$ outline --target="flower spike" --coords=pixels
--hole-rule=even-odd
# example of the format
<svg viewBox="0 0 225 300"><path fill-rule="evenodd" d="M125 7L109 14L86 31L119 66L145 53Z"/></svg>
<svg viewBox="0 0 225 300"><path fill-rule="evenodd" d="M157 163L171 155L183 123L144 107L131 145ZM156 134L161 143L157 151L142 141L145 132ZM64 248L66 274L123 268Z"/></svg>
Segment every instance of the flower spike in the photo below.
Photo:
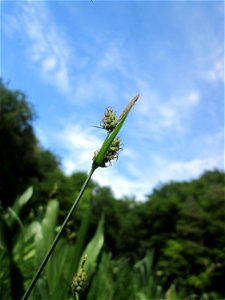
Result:
<svg viewBox="0 0 225 300"><path fill-rule="evenodd" d="M129 113L129 112L138 99L139 98L139 94L138 94L130 101L121 114L118 120L116 120L116 118L115 114L111 108L108 108L105 113L103 119L102 123L102 127L108 131L108 134L101 148L98 152L94 154L92 168L94 170L99 167L106 167L107 162L111 163L111 160L119 158L118 157L118 153L121 148L120 145L120 141L119 139L115 139L121 128L122 128L123 124ZM117 125L115 127L115 121L117 121ZM114 139L115 143L113 144Z"/></svg>

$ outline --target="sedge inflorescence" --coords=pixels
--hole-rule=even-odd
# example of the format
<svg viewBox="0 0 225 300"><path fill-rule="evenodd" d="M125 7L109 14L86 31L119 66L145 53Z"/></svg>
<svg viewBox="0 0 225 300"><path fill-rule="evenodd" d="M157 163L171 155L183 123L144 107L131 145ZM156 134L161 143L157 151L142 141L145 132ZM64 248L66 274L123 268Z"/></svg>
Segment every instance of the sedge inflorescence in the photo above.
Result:
<svg viewBox="0 0 225 300"><path fill-rule="evenodd" d="M82 264L80 269L78 273L73 277L72 283L71 285L73 294L79 294L84 291L87 285L87 275L85 270L84 269L84 265L86 261L87 257L88 256L84 256L82 260Z"/></svg>
<svg viewBox="0 0 225 300"><path fill-rule="evenodd" d="M100 127L106 130L110 133L112 132L118 123L118 121L116 117L116 114L111 107L107 108L106 108L103 119L102 120L100 125L102 126Z"/></svg>
<svg viewBox="0 0 225 300"><path fill-rule="evenodd" d="M111 165L111 161L115 159L118 159L119 151L122 149L122 145L119 137L117 136L112 142L101 164L100 167L106 167L109 165ZM108 108L106 108L103 118L100 124L102 129L108 130L107 131L109 135L113 130L114 130L117 125L119 121L116 116L116 112L110 107ZM95 152L94 155L93 160L94 160L98 152Z"/></svg>
<svg viewBox="0 0 225 300"><path fill-rule="evenodd" d="M115 159L118 159L119 152L122 148L121 147L121 142L119 137L116 137L113 141L102 163L101 167L106 167L108 162L110 165L111 163L111 161Z"/></svg>

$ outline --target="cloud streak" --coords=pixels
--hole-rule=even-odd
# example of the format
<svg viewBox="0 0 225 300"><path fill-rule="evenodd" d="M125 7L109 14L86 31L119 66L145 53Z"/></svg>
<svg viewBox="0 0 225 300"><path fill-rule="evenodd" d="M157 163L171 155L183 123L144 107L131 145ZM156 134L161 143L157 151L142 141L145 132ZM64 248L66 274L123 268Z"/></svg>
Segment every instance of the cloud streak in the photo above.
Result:
<svg viewBox="0 0 225 300"><path fill-rule="evenodd" d="M225 78L224 77L224 59L221 59L223 58L215 60L215 61L210 68L207 69L202 76L203 76L203 78L207 80L207 81L215 84L220 83L224 83Z"/></svg>
<svg viewBox="0 0 225 300"><path fill-rule="evenodd" d="M216 137L208 136L203 138L198 144L202 146L196 151L202 155L199 157L197 153L194 158L186 159L172 160L150 151L146 156L144 152L140 154L127 147L122 151L118 162L114 162L112 167L102 169L102 168L97 169L93 177L100 185L111 187L114 192L116 197L120 198L124 196L134 196L139 200L145 200L144 195L150 194L154 187L161 183L165 183L171 180L183 181L196 178L201 175L204 171L216 168L220 169L223 164L223 156L219 150L216 154L214 147L216 138L216 146L221 143L222 137L221 131L214 136ZM68 175L76 171L81 170L89 172L91 166L93 154L102 144L103 138L96 135L96 131L92 128L86 129L79 125L67 124L62 130L57 133L49 133L50 140L59 145L59 149L64 153L62 163L64 170ZM202 151L207 145L212 147L206 152ZM145 155L145 164L141 158L140 155Z"/></svg>
<svg viewBox="0 0 225 300"><path fill-rule="evenodd" d="M94 129L90 128L86 129L79 125L71 124L67 124L61 131L57 133L53 133L52 138L56 140L54 141L59 144L59 148L64 152L63 166L66 173L69 174L76 170L81 170L89 171L94 153L95 150L100 147L102 142L101 139L94 134Z"/></svg>
<svg viewBox="0 0 225 300"><path fill-rule="evenodd" d="M174 135L175 134L188 130L191 123L190 122L193 111L200 105L201 101L201 97L200 93L197 89L193 89L184 93L177 93L177 95L169 97L165 99L165 95L158 94L149 88L143 85L142 89L141 98L136 108L138 115L137 121L137 125L142 136L146 136L148 135L156 138L157 139L172 131Z"/></svg>
<svg viewBox="0 0 225 300"><path fill-rule="evenodd" d="M14 15L6 15L4 19L8 22L5 27L6 33L11 36L16 32L19 32L23 39L28 56L28 61L31 60L39 70L43 79L48 83L57 87L61 93L71 94L71 87L69 67L71 59L71 50L62 32L55 24L44 2L21 2L16 4Z"/></svg>
<svg viewBox="0 0 225 300"><path fill-rule="evenodd" d="M70 100L72 104L83 106L94 101L102 101L106 96L108 101L114 102L118 95L121 97L125 94L130 97L131 95L125 91L127 87L127 80L134 80L124 65L123 60L123 51L119 44L110 39L103 40L100 46L95 40L95 45L91 39L83 45L76 44L66 35L60 27L60 23L56 23L46 3L29 1L16 3L14 14L8 14L4 16L6 25L5 30L6 34L11 37L18 31L22 38L27 55L26 60L31 63L30 67L38 71L45 82L54 86ZM120 83L123 83L124 87L121 92ZM120 79L122 75L123 80L116 82L116 78ZM98 96L93 100L93 94Z"/></svg>

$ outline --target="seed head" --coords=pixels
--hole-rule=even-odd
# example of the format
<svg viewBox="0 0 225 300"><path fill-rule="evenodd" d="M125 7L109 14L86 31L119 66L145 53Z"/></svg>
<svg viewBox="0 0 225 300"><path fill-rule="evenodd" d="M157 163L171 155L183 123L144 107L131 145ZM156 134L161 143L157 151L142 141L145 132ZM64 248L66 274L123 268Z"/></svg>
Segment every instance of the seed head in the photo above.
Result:
<svg viewBox="0 0 225 300"><path fill-rule="evenodd" d="M107 130L109 133L112 132L118 123L118 120L117 120L115 111L110 107L108 108L106 108L103 119L102 120L101 124L100 124L102 128Z"/></svg>
<svg viewBox="0 0 225 300"><path fill-rule="evenodd" d="M117 120L116 113L110 107L105 110L104 116L100 124L100 128L105 129L109 132L108 133L104 141L100 150L95 152L94 154L92 168L94 170L99 167L107 167L107 163L111 166L111 161L118 158L118 154L121 149L121 144L120 140L117 136L125 121L131 109L139 98L139 95L136 95L128 104Z"/></svg>
<svg viewBox="0 0 225 300"><path fill-rule="evenodd" d="M111 161L115 159L118 159L119 152L122 148L121 146L121 142L119 137L116 137L113 141L108 151L107 152L105 157L100 167L107 167L107 163L109 163L111 166ZM97 154L98 153L94 153L94 155L93 160L94 160Z"/></svg>
<svg viewBox="0 0 225 300"><path fill-rule="evenodd" d="M72 288L72 292L75 294L79 294L84 291L87 285L87 275L84 269L84 265L87 258L86 255L85 255L82 260L82 264L80 269L78 273L73 277L71 286Z"/></svg>

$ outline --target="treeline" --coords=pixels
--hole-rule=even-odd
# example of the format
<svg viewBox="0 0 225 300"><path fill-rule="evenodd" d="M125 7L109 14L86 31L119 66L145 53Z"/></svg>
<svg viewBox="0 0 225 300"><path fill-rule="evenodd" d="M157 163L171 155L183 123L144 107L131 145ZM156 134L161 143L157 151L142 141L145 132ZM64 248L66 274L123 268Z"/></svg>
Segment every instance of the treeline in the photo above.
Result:
<svg viewBox="0 0 225 300"><path fill-rule="evenodd" d="M109 187L101 187L92 180L73 218L69 223L65 232L64 239L68 245L75 245L78 240L77 233L84 217L89 210L88 227L85 237L86 243L91 240L99 224L99 220L104 216L104 243L102 251L102 257L96 272L101 272L101 277L106 271L105 266L112 265L114 269L119 261L131 272L135 272L133 266L152 253L151 270L154 274L154 281L165 291L170 291L172 285L188 299L216 299L225 297L225 289L224 282L225 266L224 181L224 171L215 170L205 172L200 178L189 182L171 182L157 188L147 197L145 202L138 202L131 198L116 199ZM57 199L59 206L59 211L56 227L60 225L71 206L87 175L79 171L69 176L65 176L60 166L60 159L53 153L40 145L34 132L33 125L36 115L33 107L27 100L25 94L19 91L12 91L1 80L0 87L0 189L1 213L1 218L4 219L8 207L12 207L16 198L26 190L28 186L34 186L34 194L19 218L28 226L32 222L45 216L46 209L53 199ZM110 275L111 285L115 291L122 283L123 287L115 299L123 299L122 292L128 283L117 282L114 275ZM97 295L97 279L93 279L93 299L105 299ZM145 295L149 295L147 289L150 284L146 278ZM149 273L144 269L147 278ZM125 276L130 276L128 271Z"/></svg>

